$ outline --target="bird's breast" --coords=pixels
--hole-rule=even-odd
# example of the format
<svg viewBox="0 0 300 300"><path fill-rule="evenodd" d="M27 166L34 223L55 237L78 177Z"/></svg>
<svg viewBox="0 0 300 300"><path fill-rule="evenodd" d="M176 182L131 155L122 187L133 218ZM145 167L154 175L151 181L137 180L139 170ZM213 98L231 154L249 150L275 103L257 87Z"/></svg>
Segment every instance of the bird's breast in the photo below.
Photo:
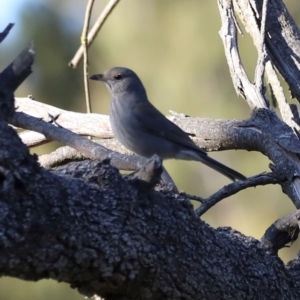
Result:
<svg viewBox="0 0 300 300"><path fill-rule="evenodd" d="M113 99L110 105L110 119L113 132L118 141L128 149L137 154L148 158L156 154L164 159L172 158L176 158L176 155L179 150L180 146L179 146L165 138L162 133L156 133L155 129L154 131L149 130L149 116L143 116L144 111L139 111L135 105L134 101L127 100L123 98L124 99ZM154 118L152 122L158 122ZM140 113L140 115L136 114Z"/></svg>
<svg viewBox="0 0 300 300"><path fill-rule="evenodd" d="M121 101L116 99L111 102L110 107L110 120L113 132L115 136L119 141L122 144L127 148L132 151L139 154L136 149L136 146L139 142L140 134L140 130L139 125L137 120L133 114L133 107L127 103L123 103L126 101Z"/></svg>

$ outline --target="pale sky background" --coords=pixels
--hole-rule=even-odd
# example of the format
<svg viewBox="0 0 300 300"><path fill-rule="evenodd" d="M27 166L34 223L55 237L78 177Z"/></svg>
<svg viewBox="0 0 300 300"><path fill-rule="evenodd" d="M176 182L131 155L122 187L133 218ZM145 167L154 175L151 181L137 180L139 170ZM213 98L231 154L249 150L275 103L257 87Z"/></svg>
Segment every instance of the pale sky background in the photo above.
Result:
<svg viewBox="0 0 300 300"><path fill-rule="evenodd" d="M1 2L1 11L0 28L0 32L10 23L14 23L15 25L6 38L3 43L7 46L17 38L19 33L20 28L20 24L19 13L23 10L30 10L31 4L35 3L36 4L38 3L47 6L47 4L51 5L51 1L45 0L40 0L36 1L30 0L6 0ZM73 30L78 31L78 19L83 21L84 15L82 9L86 3L86 1L82 1L82 3L69 0L62 3L65 4L69 19L66 17L66 25L70 24L70 28ZM102 6L107 1L97 0L95 6L100 5ZM60 8L57 8L57 12L65 13L64 11L60 11ZM70 23L70 18L72 20Z"/></svg>
<svg viewBox="0 0 300 300"><path fill-rule="evenodd" d="M18 19L18 14L22 7L28 3L30 1L24 0L13 0L11 1L2 1L1 6L1 19L0 26L1 24L0 31L1 31L10 23L15 23L15 25L13 29L5 40L5 42L8 42L13 39L16 38L18 29L17 23Z"/></svg>
<svg viewBox="0 0 300 300"><path fill-rule="evenodd" d="M29 1L23 0L15 0L11 1L2 1L1 6L1 23L6 23L4 22L10 23L8 22L13 22L17 21L17 16L18 12L22 5L27 4L25 3Z"/></svg>

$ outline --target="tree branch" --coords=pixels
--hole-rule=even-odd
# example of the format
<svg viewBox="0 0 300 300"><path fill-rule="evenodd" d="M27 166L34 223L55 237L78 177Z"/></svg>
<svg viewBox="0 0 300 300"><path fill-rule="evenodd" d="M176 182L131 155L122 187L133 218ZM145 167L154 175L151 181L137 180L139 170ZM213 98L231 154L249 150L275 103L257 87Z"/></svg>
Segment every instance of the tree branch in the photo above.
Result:
<svg viewBox="0 0 300 300"><path fill-rule="evenodd" d="M9 23L6 27L1 33L0 31L0 43L4 40L9 33L12 28L14 25L13 23Z"/></svg>
<svg viewBox="0 0 300 300"><path fill-rule="evenodd" d="M292 96L300 100L300 74L299 69L300 63L299 59L300 55L300 32L297 26L288 12L284 4L281 0L273 0L268 2L268 11L266 25L266 46L267 52L275 66L288 84L290 88ZM235 9L246 29L249 32L253 39L254 44L259 50L260 32L259 28L260 24L260 19L262 8L262 1L251 1L251 5L248 0L234 0ZM257 11L257 16L253 15L253 11Z"/></svg>
<svg viewBox="0 0 300 300"><path fill-rule="evenodd" d="M84 80L85 94L87 113L91 113L92 112L91 108L90 93L88 75L89 77L88 70L88 40L87 35L89 27L92 10L93 4L94 4L94 0L89 0L86 9L84 24L81 38L81 42L83 47L83 56L84 60L83 67Z"/></svg>
<svg viewBox="0 0 300 300"><path fill-rule="evenodd" d="M88 43L87 46L89 47L92 43L95 38L108 17L111 13L120 0L110 0L109 2L102 12L92 28L89 33L87 39ZM76 68L82 58L84 50L83 46L81 45L80 47L73 58L69 63L69 64L72 68Z"/></svg>
<svg viewBox="0 0 300 300"><path fill-rule="evenodd" d="M268 0L263 0L261 27L260 30L260 43L258 51L258 59L256 68L255 73L255 84L258 89L260 92L260 94L264 95L265 93L265 88L263 83L265 67L266 60L265 39L265 29L267 13Z"/></svg>
<svg viewBox="0 0 300 300"><path fill-rule="evenodd" d="M281 183L285 179L280 179L270 172L269 174L261 174L251 177L247 178L247 180L243 181L237 181L225 186L215 193L206 199L202 199L202 205L195 210L196 216L200 217L212 207L218 203L222 200L239 192L240 191L250 187L255 187L255 186L271 184Z"/></svg>
<svg viewBox="0 0 300 300"><path fill-rule="evenodd" d="M298 210L292 213L277 220L267 229L264 235L261 240L265 247L273 254L277 254L280 249L284 247L289 243L293 243L298 237L299 233L300 215L300 211Z"/></svg>
<svg viewBox="0 0 300 300"><path fill-rule="evenodd" d="M277 169L285 174L278 173L279 178L287 178L287 181L282 184L283 189L296 205L296 208L300 206L299 194L300 186L298 184L300 169L298 154L300 147L299 141L291 129L285 124L270 110L259 110L255 111L251 119L244 121L230 121L202 119L200 121L195 118L187 118L180 116L171 117L175 121L183 119L182 128L191 133L197 133L201 140L196 137L195 142L205 149L243 149L259 151L268 156L275 165ZM12 123L13 125L37 131L54 140L58 140L65 144L74 148L90 158L105 159L110 156L113 165L120 169L131 170L136 170L145 163L141 157L135 156L126 156L109 150L86 139L64 129L20 113L16 113ZM112 145L117 147L116 151L120 151L121 145L113 141L102 140L106 147ZM268 129L272 127L272 132ZM290 166L287 170L286 166Z"/></svg>
<svg viewBox="0 0 300 300"><path fill-rule="evenodd" d="M169 192L160 193L152 191L141 193L133 182L124 179L116 169L104 162L88 161L76 178L56 172L50 172L38 167L37 163L17 137L15 132L0 121L0 156L1 176L0 201L1 216L0 223L2 230L0 237L0 263L1 275L17 277L28 280L36 280L50 278L68 283L86 296L99 295L107 299L119 298L128 299L136 298L167 299L227 299L232 298L245 299L249 294L262 295L261 299L275 299L273 295L295 299L300 297L298 281L276 256L270 255L264 250L259 241L246 237L235 231L227 229L214 230L196 217L189 200L180 195ZM212 261L218 261L217 265L211 267ZM258 275L264 273L264 281ZM224 273L232 275L224 277Z"/></svg>
<svg viewBox="0 0 300 300"><path fill-rule="evenodd" d="M97 114L87 114L72 112L68 111L27 98L15 98L15 104L17 111L23 112L27 114L43 120L47 122L51 122L53 117L57 124L71 131L80 135L92 136L105 139L114 137L113 136L108 116ZM28 147L37 146L48 142L52 139L48 139L40 133L29 131L27 131L20 134L22 140ZM27 125L22 125L26 128Z"/></svg>
<svg viewBox="0 0 300 300"><path fill-rule="evenodd" d="M260 89L250 82L244 69L241 60L238 49L236 26L235 16L234 15L232 1L228 0L218 0L218 5L220 13L222 24L221 31L220 29L219 33L223 42L225 53L229 67L230 72L233 82L233 84L237 94L242 97L246 100L251 109L258 108L267 108L268 106L264 97L260 92Z"/></svg>

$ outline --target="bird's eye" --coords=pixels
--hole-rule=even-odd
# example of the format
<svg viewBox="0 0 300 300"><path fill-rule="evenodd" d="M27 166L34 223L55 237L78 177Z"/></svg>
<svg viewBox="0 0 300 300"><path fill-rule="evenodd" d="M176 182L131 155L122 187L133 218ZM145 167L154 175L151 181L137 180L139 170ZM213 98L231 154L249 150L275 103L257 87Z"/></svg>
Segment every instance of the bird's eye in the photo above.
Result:
<svg viewBox="0 0 300 300"><path fill-rule="evenodd" d="M122 75L118 74L113 77L117 80L121 80L122 79Z"/></svg>

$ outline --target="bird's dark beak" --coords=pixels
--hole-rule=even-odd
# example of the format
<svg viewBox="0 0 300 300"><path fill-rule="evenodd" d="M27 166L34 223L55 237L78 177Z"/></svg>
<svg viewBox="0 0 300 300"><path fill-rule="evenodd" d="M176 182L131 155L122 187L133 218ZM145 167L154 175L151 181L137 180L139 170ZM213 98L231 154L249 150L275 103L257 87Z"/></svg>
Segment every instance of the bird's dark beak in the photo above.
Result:
<svg viewBox="0 0 300 300"><path fill-rule="evenodd" d="M94 80L101 81L105 81L103 74L94 74L96 75L91 75L89 78L89 79Z"/></svg>

